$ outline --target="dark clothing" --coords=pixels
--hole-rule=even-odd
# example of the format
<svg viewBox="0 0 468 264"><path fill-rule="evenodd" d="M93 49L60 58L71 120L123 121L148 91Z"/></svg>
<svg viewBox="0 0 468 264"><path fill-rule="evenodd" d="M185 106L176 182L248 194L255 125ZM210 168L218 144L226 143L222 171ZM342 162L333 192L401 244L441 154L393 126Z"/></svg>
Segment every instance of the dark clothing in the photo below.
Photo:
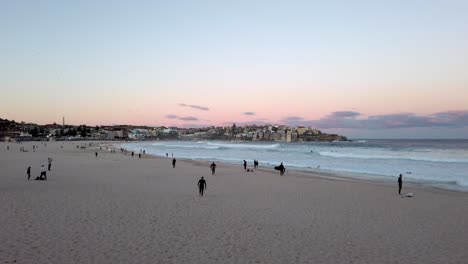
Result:
<svg viewBox="0 0 468 264"><path fill-rule="evenodd" d="M31 174L31 167L28 167L27 171L28 179L29 181Z"/></svg>
<svg viewBox="0 0 468 264"><path fill-rule="evenodd" d="M141 158L141 152L139 155L139 158Z"/></svg>
<svg viewBox="0 0 468 264"><path fill-rule="evenodd" d="M216 165L217 164L213 163L210 165L211 171L212 169L212 174L215 174Z"/></svg>
<svg viewBox="0 0 468 264"><path fill-rule="evenodd" d="M44 172L41 172L40 177L40 179L44 179L47 180L46 171L42 171Z"/></svg>
<svg viewBox="0 0 468 264"><path fill-rule="evenodd" d="M199 193L202 197L204 194L204 190L206 187L206 181L203 179L201 179L198 181Z"/></svg>
<svg viewBox="0 0 468 264"><path fill-rule="evenodd" d="M175 168L176 163L176 159L174 158L172 161L173 168Z"/></svg>
<svg viewBox="0 0 468 264"><path fill-rule="evenodd" d="M398 183L399 189L398 193L401 194L402 184L402 179L401 175L398 179Z"/></svg>
<svg viewBox="0 0 468 264"><path fill-rule="evenodd" d="M247 168L247 163L244 159L243 167L244 165L244 170L248 169Z"/></svg>
<svg viewBox="0 0 468 264"><path fill-rule="evenodd" d="M48 171L50 171L51 167L51 163L49 163L48 166Z"/></svg>
<svg viewBox="0 0 468 264"><path fill-rule="evenodd" d="M283 164L281 163L279 167L280 173L280 175L284 175L285 171L285 168Z"/></svg>

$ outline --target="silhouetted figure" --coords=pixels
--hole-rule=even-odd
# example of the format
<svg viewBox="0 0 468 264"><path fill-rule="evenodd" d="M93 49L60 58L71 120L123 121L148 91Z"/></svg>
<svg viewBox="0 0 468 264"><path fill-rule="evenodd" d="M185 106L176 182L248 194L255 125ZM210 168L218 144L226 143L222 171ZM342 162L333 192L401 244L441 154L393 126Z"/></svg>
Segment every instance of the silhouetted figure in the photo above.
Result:
<svg viewBox="0 0 468 264"><path fill-rule="evenodd" d="M145 150L143 150L143 154L145 155Z"/></svg>
<svg viewBox="0 0 468 264"><path fill-rule="evenodd" d="M134 157L134 152L132 150L131 156Z"/></svg>
<svg viewBox="0 0 468 264"><path fill-rule="evenodd" d="M98 157L98 152L95 152L95 157Z"/></svg>
<svg viewBox="0 0 468 264"><path fill-rule="evenodd" d="M9 146L7 144L7 150L9 150Z"/></svg>
<svg viewBox="0 0 468 264"><path fill-rule="evenodd" d="M398 180L399 192L398 190L399 196L401 194L402 184L402 174L400 174Z"/></svg>
<svg viewBox="0 0 468 264"><path fill-rule="evenodd" d="M206 184L206 180L205 182L203 175L199 181L198 180L199 195L202 196L204 195L204 190L205 190L207 185Z"/></svg>
<svg viewBox="0 0 468 264"><path fill-rule="evenodd" d="M166 153L166 157L168 157L168 153Z"/></svg>
<svg viewBox="0 0 468 264"><path fill-rule="evenodd" d="M48 160L48 171L50 171L51 170L52 158L49 157Z"/></svg>
<svg viewBox="0 0 468 264"><path fill-rule="evenodd" d="M243 160L243 164L245 172L247 169L247 164L246 160Z"/></svg>
<svg viewBox="0 0 468 264"><path fill-rule="evenodd" d="M280 174L281 176L284 175L286 169L285 168L282 162L280 165L275 167L275 169L280 171Z"/></svg>
<svg viewBox="0 0 468 264"><path fill-rule="evenodd" d="M216 164L213 162L210 166L212 173L213 176L215 174Z"/></svg>
<svg viewBox="0 0 468 264"><path fill-rule="evenodd" d="M28 180L30 180L31 174L31 169L30 165L27 169Z"/></svg>
<svg viewBox="0 0 468 264"><path fill-rule="evenodd" d="M41 165L40 179L43 180L47 180L46 171L45 166L43 165Z"/></svg>
<svg viewBox="0 0 468 264"><path fill-rule="evenodd" d="M258 164L258 160L254 160L254 168L256 169L257 168L259 163Z"/></svg>
<svg viewBox="0 0 468 264"><path fill-rule="evenodd" d="M141 153L139 153L139 159L141 159Z"/></svg>
<svg viewBox="0 0 468 264"><path fill-rule="evenodd" d="M175 168L176 163L176 159L174 157L172 161L173 168Z"/></svg>

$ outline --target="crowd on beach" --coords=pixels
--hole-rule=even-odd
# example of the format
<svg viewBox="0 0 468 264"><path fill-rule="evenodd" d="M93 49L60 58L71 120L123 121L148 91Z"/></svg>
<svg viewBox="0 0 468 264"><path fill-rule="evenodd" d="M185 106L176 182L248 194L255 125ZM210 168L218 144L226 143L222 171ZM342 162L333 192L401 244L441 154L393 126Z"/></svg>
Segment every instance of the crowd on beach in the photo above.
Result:
<svg viewBox="0 0 468 264"><path fill-rule="evenodd" d="M47 180L47 172L51 171L53 158L48 157L47 162L47 170L44 163L40 168L40 175L35 178L35 180ZM253 168L249 168L246 160L243 160L243 167L245 172L254 172L254 170L258 168L259 164L258 160L253 160ZM197 184L199 191L200 196L203 196L207 186L206 181L202 176ZM286 169L281 161L280 165L274 167L274 169L279 171L280 176L284 176ZM402 185L402 174L400 174L397 181L398 183L398 194L401 195ZM215 175L217 166L215 162L210 163L210 169L213 175ZM177 160L171 152L172 166L175 170ZM27 175L27 179L30 180L31 176L31 166L28 166L26 171ZM141 159L142 155L146 155L146 151L141 148L138 154L138 158ZM115 148L106 147L106 150L112 153L116 152ZM121 153L127 155L128 151L124 148L120 148ZM38 145L33 144L32 149L34 153L38 149ZM29 152L23 146L18 149L22 152ZM412 193L408 193L405 197L411 197L414 195ZM135 152L131 150L131 157L135 157ZM98 156L98 151L94 152L96 159ZM43 147L47 147L47 143L43 142ZM10 151L10 146L7 144L7 151ZM103 147L99 145L99 150L103 150ZM169 158L169 153L166 153L166 157ZM86 146L82 145L81 148L86 148ZM93 142L88 145L92 146ZM80 148L80 146L78 145L75 147ZM60 148L63 148L62 144Z"/></svg>

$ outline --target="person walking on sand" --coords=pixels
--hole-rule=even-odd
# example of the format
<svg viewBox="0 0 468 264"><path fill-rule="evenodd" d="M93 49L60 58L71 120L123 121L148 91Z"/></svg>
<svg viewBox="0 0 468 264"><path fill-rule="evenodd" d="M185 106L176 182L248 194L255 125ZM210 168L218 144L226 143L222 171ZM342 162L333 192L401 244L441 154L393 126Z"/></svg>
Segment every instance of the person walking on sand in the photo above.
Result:
<svg viewBox="0 0 468 264"><path fill-rule="evenodd" d="M202 196L204 195L204 190L205 190L207 185L206 184L206 180L205 182L203 175L199 181L198 180L199 195Z"/></svg>
<svg viewBox="0 0 468 264"><path fill-rule="evenodd" d="M243 160L243 164L245 172L247 169L247 164L246 160Z"/></svg>
<svg viewBox="0 0 468 264"><path fill-rule="evenodd" d="M285 168L282 162L281 163L281 164L274 169L276 169L280 171L280 175L283 176L285 172Z"/></svg>
<svg viewBox="0 0 468 264"><path fill-rule="evenodd" d="M48 171L50 171L51 170L52 158L49 157L48 160Z"/></svg>
<svg viewBox="0 0 468 264"><path fill-rule="evenodd" d="M402 183L402 174L400 174L398 180L399 192L398 190L399 195L401 195Z"/></svg>
<svg viewBox="0 0 468 264"><path fill-rule="evenodd" d="M176 159L174 157L172 161L173 168L175 168L176 163Z"/></svg>
<svg viewBox="0 0 468 264"><path fill-rule="evenodd" d="M215 174L216 164L213 162L210 166L212 173L213 176Z"/></svg>
<svg viewBox="0 0 468 264"><path fill-rule="evenodd" d="M141 159L141 153L139 153L139 159Z"/></svg>
<svg viewBox="0 0 468 264"><path fill-rule="evenodd" d="M40 178L42 180L47 180L46 171L45 166L43 165L41 165L41 169Z"/></svg>
<svg viewBox="0 0 468 264"><path fill-rule="evenodd" d="M28 180L30 180L31 174L31 168L29 165L27 169Z"/></svg>
<svg viewBox="0 0 468 264"><path fill-rule="evenodd" d="M98 152L95 152L95 157L98 157Z"/></svg>

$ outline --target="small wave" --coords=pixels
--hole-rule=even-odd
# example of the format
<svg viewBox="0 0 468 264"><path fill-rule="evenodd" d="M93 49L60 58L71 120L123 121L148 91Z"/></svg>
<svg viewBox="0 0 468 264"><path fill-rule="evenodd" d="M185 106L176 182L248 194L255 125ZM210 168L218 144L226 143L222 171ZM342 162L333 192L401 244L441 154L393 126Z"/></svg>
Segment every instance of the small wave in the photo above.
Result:
<svg viewBox="0 0 468 264"><path fill-rule="evenodd" d="M277 148L281 146L280 144L271 144L265 145L261 144L242 144L222 143L216 143L208 142L207 145L221 147L219 148L234 149L272 149Z"/></svg>
<svg viewBox="0 0 468 264"><path fill-rule="evenodd" d="M377 155L349 153L335 152L324 151L320 151L317 153L321 156L333 157L338 158L344 158L367 159L393 159L408 160L421 161L432 162L455 163L468 163L468 159L446 158L442 158L420 157L397 156L383 155Z"/></svg>

